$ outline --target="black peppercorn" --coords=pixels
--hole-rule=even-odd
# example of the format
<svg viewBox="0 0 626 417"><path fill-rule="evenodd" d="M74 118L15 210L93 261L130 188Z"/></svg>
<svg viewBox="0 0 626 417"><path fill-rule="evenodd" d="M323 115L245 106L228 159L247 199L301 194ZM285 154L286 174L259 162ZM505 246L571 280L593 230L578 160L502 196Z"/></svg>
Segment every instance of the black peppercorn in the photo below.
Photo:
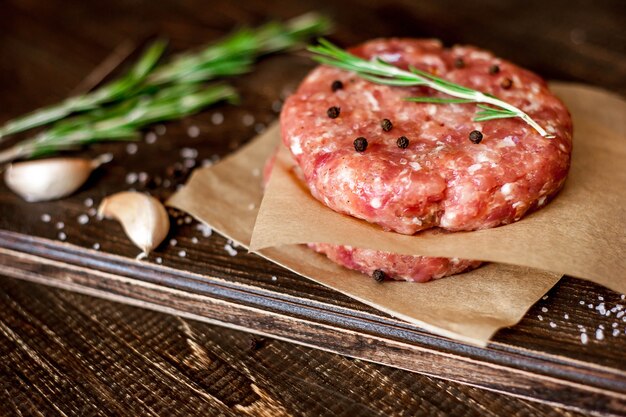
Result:
<svg viewBox="0 0 626 417"><path fill-rule="evenodd" d="M331 106L327 111L327 114L329 118L334 119L338 117L340 113L340 108L335 106Z"/></svg>
<svg viewBox="0 0 626 417"><path fill-rule="evenodd" d="M477 130L475 130L471 132L470 131L469 138L471 142L477 144L481 142L483 138L483 134L479 131Z"/></svg>
<svg viewBox="0 0 626 417"><path fill-rule="evenodd" d="M331 90L334 92L340 89L343 89L343 84L340 80L336 80L332 82L331 86Z"/></svg>
<svg viewBox="0 0 626 417"><path fill-rule="evenodd" d="M406 136L402 136L398 138L396 142L398 147L402 149L406 149L409 145L409 140Z"/></svg>
<svg viewBox="0 0 626 417"><path fill-rule="evenodd" d="M504 78L501 83L501 87L504 89L509 89L512 87L513 83L513 81L509 78Z"/></svg>
<svg viewBox="0 0 626 417"><path fill-rule="evenodd" d="M465 63L463 59L463 58L458 57L460 58L456 58L454 62L454 67L457 68L463 68L465 67Z"/></svg>
<svg viewBox="0 0 626 417"><path fill-rule="evenodd" d="M376 282L383 282L386 278L386 276L385 272L379 269L377 269L373 272L372 276Z"/></svg>
<svg viewBox="0 0 626 417"><path fill-rule="evenodd" d="M393 126L391 121L388 119L383 119L381 122L381 126L384 131L386 131L386 132L391 130Z"/></svg>
<svg viewBox="0 0 626 417"><path fill-rule="evenodd" d="M357 152L364 152L366 149L368 145L367 139L364 137L358 137L358 138L354 140L354 147Z"/></svg>
<svg viewBox="0 0 626 417"><path fill-rule="evenodd" d="M494 64L489 69L489 73L492 74L496 74L500 72L500 68L499 66Z"/></svg>

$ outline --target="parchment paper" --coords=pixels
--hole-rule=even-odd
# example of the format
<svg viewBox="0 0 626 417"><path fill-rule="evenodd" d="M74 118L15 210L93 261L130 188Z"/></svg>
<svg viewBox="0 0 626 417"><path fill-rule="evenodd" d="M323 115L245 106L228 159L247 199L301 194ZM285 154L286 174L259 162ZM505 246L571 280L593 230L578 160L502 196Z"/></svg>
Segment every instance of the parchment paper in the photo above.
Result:
<svg viewBox="0 0 626 417"><path fill-rule="evenodd" d="M317 201L292 176L289 169L291 163L288 151L281 147L256 223L251 243L251 250L297 243L318 242L341 244L405 254L451 257L482 260L536 268L590 280L620 292L626 292L626 147L626 102L615 95L588 86L558 83L554 83L551 88L566 104L572 113L574 124L574 147L571 171L563 189L555 199L545 207L514 224L475 232L441 234L425 232L412 236L383 232L378 226L331 211ZM459 285L459 290L463 290L463 277L437 285Z"/></svg>
<svg viewBox="0 0 626 417"><path fill-rule="evenodd" d="M376 283L373 279L341 267L301 245L286 245L258 251L260 255L293 271L392 315L417 325L431 332L483 347L497 330L517 323L529 308L557 282L560 275L524 267L490 264L468 273L424 284L397 282ZM263 196L260 174L265 160L273 152L278 141L278 127L274 125L244 148L213 167L196 169L187 184L168 201L168 205L184 210L222 234L248 248L259 205ZM315 227L327 227L332 225L320 223Z"/></svg>

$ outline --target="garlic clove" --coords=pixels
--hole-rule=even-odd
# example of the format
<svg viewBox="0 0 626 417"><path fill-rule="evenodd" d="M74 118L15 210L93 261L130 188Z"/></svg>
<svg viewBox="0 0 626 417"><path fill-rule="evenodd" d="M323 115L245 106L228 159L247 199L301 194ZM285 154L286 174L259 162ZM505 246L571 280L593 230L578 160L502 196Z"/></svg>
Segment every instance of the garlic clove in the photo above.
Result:
<svg viewBox="0 0 626 417"><path fill-rule="evenodd" d="M135 245L143 251L138 255L137 259L145 257L164 240L169 231L170 224L168 215L163 205L153 197L139 192L123 191L105 198L101 203L98 210L98 216L116 219L121 223L126 234Z"/></svg>
<svg viewBox="0 0 626 417"><path fill-rule="evenodd" d="M15 163L10 165L5 172L4 178L7 185L11 190L28 202L48 201L65 197L71 194L83 185L90 175L92 171L101 165L112 160L112 154L104 154L92 160L76 158L53 158Z"/></svg>

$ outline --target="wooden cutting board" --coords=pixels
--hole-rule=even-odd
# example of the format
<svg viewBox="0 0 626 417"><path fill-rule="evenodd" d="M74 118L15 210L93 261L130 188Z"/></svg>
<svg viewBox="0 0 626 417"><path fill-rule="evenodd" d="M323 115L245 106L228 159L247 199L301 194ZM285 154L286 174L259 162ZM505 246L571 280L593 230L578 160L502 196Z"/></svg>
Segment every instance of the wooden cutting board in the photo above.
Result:
<svg viewBox="0 0 626 417"><path fill-rule="evenodd" d="M487 348L476 348L435 336L296 275L245 251L229 248L226 239L202 229L182 215L164 245L143 262L133 260L137 252L116 223L97 221L92 210L106 194L131 188L149 191L164 199L186 180L189 169L178 169L185 164L208 164L231 152L277 118L281 99L293 89L312 64L302 56L281 56L264 60L253 74L233 81L245 97L240 107L219 106L184 121L156 127L136 147L113 143L95 146L85 154L115 153L114 161L96 173L78 194L58 202L28 204L0 185L0 272L5 275L296 342L304 345L527 398L598 413L626 415L626 322L618 305L626 305L623 296L587 282L565 277L547 296L533 307L519 325L499 332ZM32 81L39 89L29 97L60 98L58 84L49 84L41 77ZM175 40L179 46L193 45L195 36L208 37L197 25L180 32ZM87 74L89 66L83 63L60 75L61 85L77 82L79 74ZM25 98L3 114L3 119L39 104ZM169 180L169 186L132 182L134 175L144 172L152 179ZM0 103L16 103L11 90L0 90ZM89 56L89 47L79 42L69 46ZM355 36L343 26L344 42L354 41ZM362 39L383 33L370 33L364 26ZM93 63L104 58L94 53ZM49 67L49 73L57 74L59 70Z"/></svg>

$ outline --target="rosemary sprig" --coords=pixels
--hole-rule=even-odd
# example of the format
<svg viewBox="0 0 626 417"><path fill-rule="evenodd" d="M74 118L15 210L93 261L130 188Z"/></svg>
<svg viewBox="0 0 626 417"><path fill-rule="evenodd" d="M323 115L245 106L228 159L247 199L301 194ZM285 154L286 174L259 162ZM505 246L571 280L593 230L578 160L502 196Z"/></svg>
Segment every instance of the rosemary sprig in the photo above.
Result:
<svg viewBox="0 0 626 417"><path fill-rule="evenodd" d="M105 140L137 140L139 136L139 129L149 124L184 117L194 113L207 106L223 100L234 102L238 99L236 91L229 85L217 85L206 87L196 84L185 84L166 87L153 96L139 96L116 105L102 108L90 113L69 118L57 123L51 128L0 153L0 164L16 159L36 157L64 150L71 149L94 142Z"/></svg>
<svg viewBox="0 0 626 417"><path fill-rule="evenodd" d="M412 97L405 99L413 102L442 104L451 103L477 103L481 110L477 112L474 121L486 121L495 119L519 117L533 128L543 137L552 138L544 129L527 114L520 109L492 95L468 88L433 75L413 67L406 71L387 63L380 59L368 61L353 55L324 39L319 39L319 45L308 47L309 51L315 53L314 59L321 63L354 72L362 78L375 83L394 86L425 86L455 98L423 97Z"/></svg>
<svg viewBox="0 0 626 417"><path fill-rule="evenodd" d="M160 65L156 65L163 54L166 44L165 40L158 40L148 47L139 60L124 76L105 85L89 93L69 98L56 105L45 107L10 121L0 128L0 143L6 136L58 121L76 113L91 111L101 106L117 102L140 95L153 93L164 86L175 84L204 82L225 76L237 75L250 71L255 58L260 55L275 52L293 47L313 36L326 33L331 25L328 19L315 13L309 13L293 19L285 23L272 22L255 29L242 29L220 41L209 45L197 52L181 54Z"/></svg>

